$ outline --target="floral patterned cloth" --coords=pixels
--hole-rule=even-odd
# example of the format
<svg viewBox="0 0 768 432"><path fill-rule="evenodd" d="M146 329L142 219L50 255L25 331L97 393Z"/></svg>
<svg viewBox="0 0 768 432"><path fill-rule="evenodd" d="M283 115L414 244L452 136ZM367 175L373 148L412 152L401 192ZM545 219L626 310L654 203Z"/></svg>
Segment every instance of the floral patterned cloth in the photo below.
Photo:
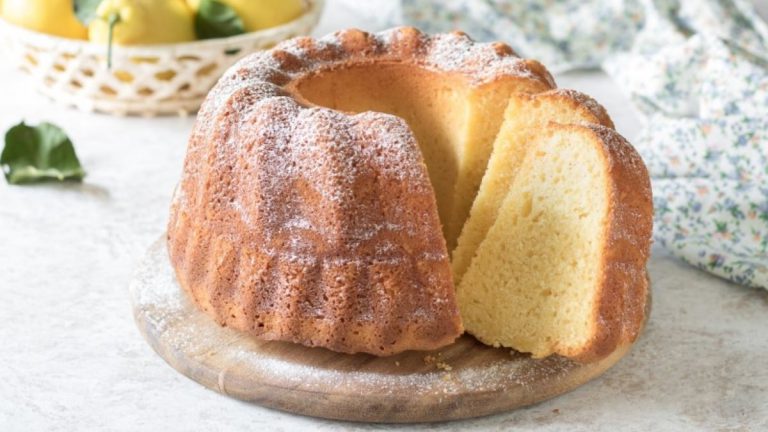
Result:
<svg viewBox="0 0 768 432"><path fill-rule="evenodd" d="M405 22L433 32L460 28L480 40L505 40L523 55L539 59L555 71L602 67L635 103L647 122L642 135L635 145L644 157L653 178L656 213L655 241L695 266L741 284L768 289L768 28L747 0L402 0L398 7Z"/></svg>

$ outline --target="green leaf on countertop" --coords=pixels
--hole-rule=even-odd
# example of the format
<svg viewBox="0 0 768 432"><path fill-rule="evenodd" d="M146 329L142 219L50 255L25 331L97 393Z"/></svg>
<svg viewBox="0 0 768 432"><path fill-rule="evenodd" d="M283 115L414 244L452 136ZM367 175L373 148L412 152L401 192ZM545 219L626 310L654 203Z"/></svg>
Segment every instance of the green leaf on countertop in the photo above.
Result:
<svg viewBox="0 0 768 432"><path fill-rule="evenodd" d="M81 21L84 25L88 25L96 16L96 12L99 6L104 0L74 0L74 11L79 21Z"/></svg>
<svg viewBox="0 0 768 432"><path fill-rule="evenodd" d="M195 18L195 29L198 39L208 39L228 37L245 33L245 27L242 20L234 9L218 0L201 0Z"/></svg>
<svg viewBox="0 0 768 432"><path fill-rule="evenodd" d="M42 123L37 126L28 126L23 122L8 130L5 136L5 146L0 157L0 167L5 175L6 180L11 184L23 184L50 181L64 181L69 180L80 181L85 177L85 173L78 159L72 142L61 128L49 123Z"/></svg>

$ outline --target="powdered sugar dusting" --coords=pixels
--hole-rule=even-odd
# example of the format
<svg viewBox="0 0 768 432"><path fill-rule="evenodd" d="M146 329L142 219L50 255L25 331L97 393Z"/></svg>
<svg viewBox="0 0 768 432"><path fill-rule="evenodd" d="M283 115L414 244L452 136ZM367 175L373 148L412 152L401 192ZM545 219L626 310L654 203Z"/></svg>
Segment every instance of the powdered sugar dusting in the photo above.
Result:
<svg viewBox="0 0 768 432"><path fill-rule="evenodd" d="M284 86L318 68L331 67L342 59L376 53L389 56L372 35L352 31L321 39L297 38L243 60L223 77L202 108L191 139L177 200L173 203L169 228L169 251L185 288L194 293L196 301L221 323L267 339L286 340L348 352L391 353L414 347L432 347L447 344L462 331L451 281L449 259L441 233L433 189L418 145L406 121L388 114L368 112L353 115L322 107L301 105ZM385 241L398 247L377 247Z"/></svg>
<svg viewBox="0 0 768 432"><path fill-rule="evenodd" d="M463 73L471 77L470 81L479 84L509 75L533 79L537 76L529 69L523 60L516 56L510 54L502 55L489 43L476 43L464 35L448 34L432 38L429 54L426 59L427 63L439 70Z"/></svg>
<svg viewBox="0 0 768 432"><path fill-rule="evenodd" d="M486 43L475 43L466 35L455 33L430 36L411 28L394 28L374 35L354 30L340 31L318 39L301 37L282 42L271 50L254 54L241 60L226 73L209 95L200 112L191 140L203 142L213 130L225 134L232 121L221 121L219 117L225 109L244 119L254 110L269 114L281 107L263 103L291 96L282 88L287 84L320 69L331 68L351 62L369 62L379 60L409 62L440 71L463 73L470 84L478 85L501 77L510 76L533 80L546 81L549 77L531 69L525 61L514 55L509 47ZM366 113L355 116L356 124L370 123L360 128L362 136L380 121L387 125L388 137L379 141L392 143L393 149L415 141L409 128L403 121L399 126L391 119L381 120L386 114ZM262 127L286 129L271 131L273 136L284 136L288 133L295 133L294 120L262 125ZM401 169L412 165L398 160L396 164L378 164L384 169L413 178L412 174ZM311 114L336 122L347 121L340 114L324 108L322 113ZM347 140L325 131L329 142L335 145L346 145ZM194 161L202 156L191 145L187 161ZM199 171L188 162L184 171L198 176ZM409 152L388 151L385 156L390 159ZM320 190L343 194L344 188L320 188ZM249 220L237 203L232 206L241 213L244 223ZM297 119L307 114L304 110L292 109ZM287 177L295 174L290 166L282 165ZM299 144L308 137L296 136L291 145ZM177 195L179 202L188 195L181 189ZM342 196L329 197L333 201L340 201ZM336 128L336 134L345 132L343 128ZM343 173L354 174L352 169ZM238 145L230 140L234 149Z"/></svg>
<svg viewBox="0 0 768 432"><path fill-rule="evenodd" d="M551 91L551 93L564 96L574 101L582 107L586 109L596 117L604 126L613 128L613 123L605 108L593 98L581 92L569 89L556 89Z"/></svg>

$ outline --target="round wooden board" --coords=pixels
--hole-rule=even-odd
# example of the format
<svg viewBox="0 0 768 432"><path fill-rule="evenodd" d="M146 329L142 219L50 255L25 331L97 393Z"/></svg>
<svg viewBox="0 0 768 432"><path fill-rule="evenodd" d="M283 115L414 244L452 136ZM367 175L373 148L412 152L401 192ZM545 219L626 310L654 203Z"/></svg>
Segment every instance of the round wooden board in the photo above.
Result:
<svg viewBox="0 0 768 432"><path fill-rule="evenodd" d="M388 357L377 357L365 354L349 355L287 343L259 341L232 329L221 327L196 308L177 284L165 247L165 240L161 239L152 246L136 274L130 288L136 322L140 330L153 349L175 369L206 387L235 398L294 413L331 419L372 422L433 422L483 416L537 403L569 391L600 375L619 360L628 351L627 347L596 363L580 364L555 356L537 360L513 351L485 346L467 335L445 348L430 352L408 352Z"/></svg>

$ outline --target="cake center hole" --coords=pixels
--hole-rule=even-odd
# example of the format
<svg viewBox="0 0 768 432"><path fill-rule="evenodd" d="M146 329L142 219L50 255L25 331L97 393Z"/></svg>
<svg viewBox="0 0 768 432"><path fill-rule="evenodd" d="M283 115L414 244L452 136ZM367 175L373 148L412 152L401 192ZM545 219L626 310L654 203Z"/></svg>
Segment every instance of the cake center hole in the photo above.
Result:
<svg viewBox="0 0 768 432"><path fill-rule="evenodd" d="M352 113L371 111L392 114L405 120L415 135L424 158L435 193L439 213L449 247L453 244L458 233L449 233L445 230L449 220L453 216L456 185L459 175L467 116L468 84L462 76L435 72L417 66L397 63L383 64L378 63L355 65L329 70L321 70L291 84L299 95L306 103Z"/></svg>

